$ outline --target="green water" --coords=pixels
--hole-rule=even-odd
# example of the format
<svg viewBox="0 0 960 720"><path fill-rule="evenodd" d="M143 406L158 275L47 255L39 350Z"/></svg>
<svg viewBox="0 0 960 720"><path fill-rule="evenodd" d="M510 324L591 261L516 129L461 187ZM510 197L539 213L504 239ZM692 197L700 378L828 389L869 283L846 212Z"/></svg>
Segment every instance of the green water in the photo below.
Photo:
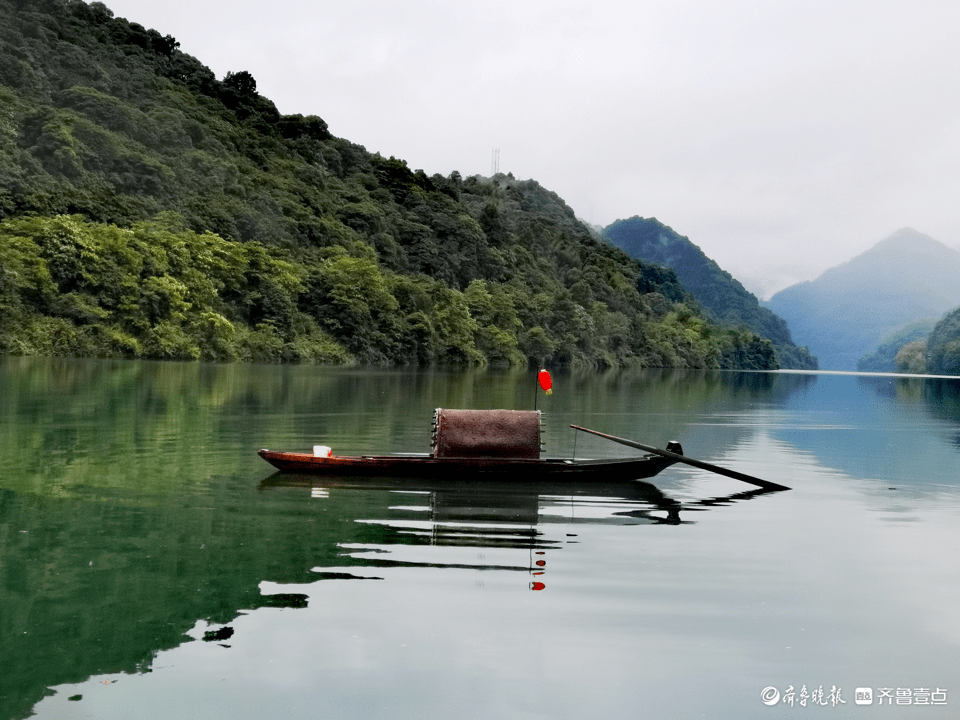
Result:
<svg viewBox="0 0 960 720"><path fill-rule="evenodd" d="M891 695L882 712L899 717L950 718L960 704L960 576L955 558L960 536L960 385L954 380L775 373L655 372L555 375L555 394L535 396L533 373L377 370L0 358L0 718L363 717L563 718L865 716L881 711L875 696ZM661 446L677 438L687 455L791 486L791 492L745 497L750 486L687 466L676 465L648 482L592 487L462 486L450 491L414 481L353 484L279 476L256 455L257 448L304 450L322 442L342 454L427 451L434 407L533 408L545 413L547 454L586 457L625 457L634 451L570 431L570 422ZM855 704L857 687L873 689L873 706ZM760 700L765 687L782 696L772 707Z"/></svg>

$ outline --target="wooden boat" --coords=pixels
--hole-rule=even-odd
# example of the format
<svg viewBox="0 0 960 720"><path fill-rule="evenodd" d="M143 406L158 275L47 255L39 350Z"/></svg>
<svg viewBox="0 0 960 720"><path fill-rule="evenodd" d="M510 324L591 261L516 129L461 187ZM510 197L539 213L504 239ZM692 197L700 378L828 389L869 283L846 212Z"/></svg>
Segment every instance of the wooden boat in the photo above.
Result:
<svg viewBox="0 0 960 720"><path fill-rule="evenodd" d="M259 455L280 471L332 476L413 477L428 479L455 479L480 476L534 480L564 477L588 480L620 480L650 478L679 460L658 454L648 454L628 459L587 459L541 458L541 413L536 411L482 410L455 410L439 409L435 412L432 453L422 454L359 456L336 456L323 446L316 446L313 453L259 450ZM674 442L667 446L673 454L682 455L681 444Z"/></svg>
<svg viewBox="0 0 960 720"><path fill-rule="evenodd" d="M540 459L492 457L439 458L431 455L349 456L317 456L310 453L282 452L260 449L258 454L276 468L284 472L310 473L318 475L433 478L485 475L512 476L527 479L553 478L561 475L586 479L638 479L651 477L678 461L656 455L648 455L626 459L583 459L544 458Z"/></svg>

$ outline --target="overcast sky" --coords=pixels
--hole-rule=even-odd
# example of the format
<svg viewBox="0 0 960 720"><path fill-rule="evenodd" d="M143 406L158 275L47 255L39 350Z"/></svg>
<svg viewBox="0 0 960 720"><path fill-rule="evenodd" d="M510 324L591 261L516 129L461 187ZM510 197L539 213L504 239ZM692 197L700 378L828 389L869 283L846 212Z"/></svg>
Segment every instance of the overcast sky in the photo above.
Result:
<svg viewBox="0 0 960 720"><path fill-rule="evenodd" d="M583 220L602 226L631 216L654 217L687 237L761 298L857 255L900 228L909 225L955 248L960 246L960 6L956 0L697 0L595 0L575 2L412 0L104 0L116 15L171 35L221 79L228 71L251 71L261 92L283 112L320 115L334 134L432 173L491 174L493 149L499 149L499 170L537 181L562 197Z"/></svg>

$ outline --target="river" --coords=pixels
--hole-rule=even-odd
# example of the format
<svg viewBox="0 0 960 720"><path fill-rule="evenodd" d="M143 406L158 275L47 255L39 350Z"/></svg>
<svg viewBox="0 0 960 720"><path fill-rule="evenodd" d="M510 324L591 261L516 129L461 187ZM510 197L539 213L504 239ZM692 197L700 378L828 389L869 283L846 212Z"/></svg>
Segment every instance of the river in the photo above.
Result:
<svg viewBox="0 0 960 720"><path fill-rule="evenodd" d="M554 374L554 394L536 394L533 372L466 370L382 370L292 366L2 358L0 362L0 718L443 718L947 718L960 713L960 379L779 372L658 371ZM544 411L546 455L626 458L637 451L569 429L575 424L659 446L678 439L687 456L786 485L790 491L769 493L689 465L676 464L646 481L587 487L463 484L449 490L411 480L348 484L275 474L256 449L305 450L322 442L341 454L427 451L436 408L534 408Z"/></svg>

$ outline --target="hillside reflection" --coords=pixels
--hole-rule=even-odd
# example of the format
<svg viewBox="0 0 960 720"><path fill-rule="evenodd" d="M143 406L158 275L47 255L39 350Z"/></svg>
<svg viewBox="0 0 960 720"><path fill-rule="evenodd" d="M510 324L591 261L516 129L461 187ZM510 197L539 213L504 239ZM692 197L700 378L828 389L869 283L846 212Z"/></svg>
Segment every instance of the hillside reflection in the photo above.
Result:
<svg viewBox="0 0 960 720"><path fill-rule="evenodd" d="M208 490L171 497L133 497L127 490L84 492L56 501L0 490L0 526L4 531L3 581L0 590L7 688L0 697L2 717L22 717L52 687L107 673L148 673L158 653L190 641L189 634L199 621L222 627L258 608L304 608L309 599L301 592L262 593L263 582L284 586L378 576L376 568L472 568L518 572L531 590L546 590L550 555L577 541L579 524L674 526L690 524L695 513L764 494L759 490L681 504L646 482L628 482L593 485L456 484L440 487L409 480L357 484L276 474L256 486L243 479L223 479L215 500ZM203 639L226 639L231 631L223 630Z"/></svg>

